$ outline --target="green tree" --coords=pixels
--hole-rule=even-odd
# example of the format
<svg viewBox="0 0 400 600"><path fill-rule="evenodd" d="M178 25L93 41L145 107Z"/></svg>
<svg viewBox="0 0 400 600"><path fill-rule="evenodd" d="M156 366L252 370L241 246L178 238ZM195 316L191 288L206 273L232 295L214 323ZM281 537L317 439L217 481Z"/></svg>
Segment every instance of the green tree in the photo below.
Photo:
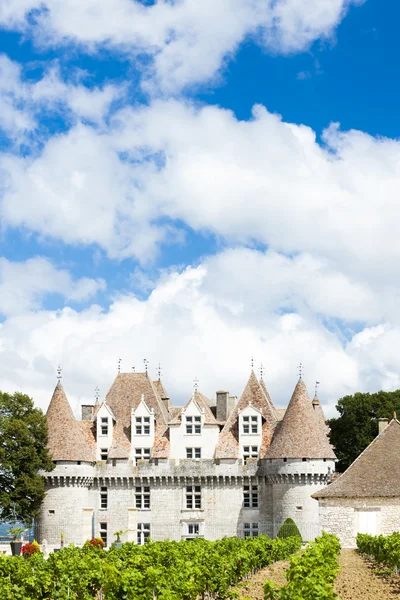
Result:
<svg viewBox="0 0 400 600"><path fill-rule="evenodd" d="M336 407L340 416L329 420L330 432L330 440L334 447L339 461L336 468L339 472L343 472L373 440L377 435L379 430L378 419L383 418L392 419L395 412L400 415L400 389L392 392L362 393L357 393L352 396L346 396L340 399Z"/></svg>
<svg viewBox="0 0 400 600"><path fill-rule="evenodd" d="M28 522L38 514L44 495L44 480L38 473L39 470L51 471L54 467L52 460L47 448L47 423L43 412L38 408L34 407L33 400L26 395L18 392L11 394L0 392L0 520L6 520L16 516L21 520Z"/></svg>

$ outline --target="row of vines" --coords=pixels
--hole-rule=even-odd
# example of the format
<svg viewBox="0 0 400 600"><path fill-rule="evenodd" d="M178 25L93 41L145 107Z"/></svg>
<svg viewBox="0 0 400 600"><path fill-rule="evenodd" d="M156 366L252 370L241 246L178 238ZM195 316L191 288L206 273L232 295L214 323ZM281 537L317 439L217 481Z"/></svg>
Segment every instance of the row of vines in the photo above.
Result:
<svg viewBox="0 0 400 600"><path fill-rule="evenodd" d="M378 562L393 568L399 571L400 565L400 532L396 532L389 536L378 535L380 536L374 536L366 534L358 534L357 539L357 546L361 553L371 556Z"/></svg>
<svg viewBox="0 0 400 600"><path fill-rule="evenodd" d="M0 600L90 600L102 598L108 600L195 600L199 598L229 598L229 587L271 563L286 558L300 548L301 541L299 537L271 540L266 535L248 539L226 538L213 542L202 539L177 542L169 541L151 542L143 546L127 543L120 548L113 547L108 551L86 544L82 549L71 546L51 555L46 560L40 552L27 557L10 557L0 556Z"/></svg>
<svg viewBox="0 0 400 600"><path fill-rule="evenodd" d="M279 589L270 581L266 582L264 588L265 600L333 600L338 597L334 590L334 582L339 570L338 558L340 551L340 543L334 535L324 533L313 542L309 545L305 551L292 557L289 568L286 572L287 584Z"/></svg>

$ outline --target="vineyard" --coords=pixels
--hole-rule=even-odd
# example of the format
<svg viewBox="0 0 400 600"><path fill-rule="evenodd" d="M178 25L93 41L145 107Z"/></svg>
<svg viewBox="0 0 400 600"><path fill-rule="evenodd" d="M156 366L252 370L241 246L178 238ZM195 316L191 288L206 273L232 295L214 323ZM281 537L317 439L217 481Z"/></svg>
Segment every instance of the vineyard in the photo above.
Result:
<svg viewBox="0 0 400 600"><path fill-rule="evenodd" d="M288 557L300 548L301 542L299 537L271 540L266 535L248 539L228 538L213 542L202 539L177 542L169 541L148 543L143 546L127 543L120 548L112 548L108 551L86 544L83 548L69 547L57 553L52 553L46 561L40 552L27 557L10 557L0 556L0 600L90 600L102 598L106 600L195 600L199 598L228 598L231 586L271 563Z"/></svg>
<svg viewBox="0 0 400 600"><path fill-rule="evenodd" d="M357 539L357 547L361 553L371 556L378 562L398 570L400 566L400 532L396 532L389 536L385 536L381 535L377 536L373 536L366 534L358 534Z"/></svg>
<svg viewBox="0 0 400 600"><path fill-rule="evenodd" d="M265 600L334 600L337 596L332 586L339 571L338 558L340 551L340 545L338 539L333 535L324 533L308 546L304 553L296 555L291 559L289 568L286 573L288 583L278 590L271 581L267 581L264 586Z"/></svg>

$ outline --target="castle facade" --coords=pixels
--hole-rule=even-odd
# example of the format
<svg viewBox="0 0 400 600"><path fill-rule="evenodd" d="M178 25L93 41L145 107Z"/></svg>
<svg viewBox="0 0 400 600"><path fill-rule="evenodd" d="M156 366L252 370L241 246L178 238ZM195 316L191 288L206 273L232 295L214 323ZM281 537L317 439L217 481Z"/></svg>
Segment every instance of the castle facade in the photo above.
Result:
<svg viewBox="0 0 400 600"><path fill-rule="evenodd" d="M188 539L200 536L213 540L226 536L251 536L266 534L274 537L285 518L293 518L305 539L312 539L319 533L318 502L310 496L327 483L335 469L335 455L328 439L324 415L318 398L310 399L304 381L299 379L286 410L275 408L262 378L258 380L253 370L239 400L224 391L217 391L215 403L196 390L184 407L174 407L160 380L153 381L147 373L119 373L102 403L82 406L82 420L76 420L60 381L56 387L48 409L49 448L55 464L53 472L45 473L46 496L35 528L39 543L45 540L50 548L60 547L60 541L80 545L93 536L101 536L108 546L116 539L115 532L123 532L120 539L143 544L148 539Z"/></svg>

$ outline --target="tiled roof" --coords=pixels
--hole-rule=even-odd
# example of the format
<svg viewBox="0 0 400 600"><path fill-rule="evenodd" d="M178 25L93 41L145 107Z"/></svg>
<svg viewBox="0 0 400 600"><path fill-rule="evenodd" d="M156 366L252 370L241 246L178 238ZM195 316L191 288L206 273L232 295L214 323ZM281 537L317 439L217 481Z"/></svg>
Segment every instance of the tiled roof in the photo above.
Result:
<svg viewBox="0 0 400 600"><path fill-rule="evenodd" d="M278 421L281 421L283 418L285 414L286 410L285 408L278 408L280 409L275 409L275 414Z"/></svg>
<svg viewBox="0 0 400 600"><path fill-rule="evenodd" d="M169 423L173 425L181 423L182 414L190 404L193 400L200 410L204 414L205 418L204 423L210 425L219 425L211 409L210 400L205 396L196 390L193 395L186 404L186 405L177 412L174 418Z"/></svg>
<svg viewBox="0 0 400 600"><path fill-rule="evenodd" d="M159 396L165 403L169 412L171 411L172 405L171 401L160 379L156 379L158 380L153 380L153 385L156 391Z"/></svg>
<svg viewBox="0 0 400 600"><path fill-rule="evenodd" d="M153 383L146 373L121 373L117 376L106 397L107 404L111 408L116 419L112 444L109 454L109 458L128 458L130 449L131 427L131 410L137 408L143 395L147 406L154 411L155 423L155 438L152 456L158 458L167 458L169 445L167 426L169 419L169 414L160 397Z"/></svg>
<svg viewBox="0 0 400 600"><path fill-rule="evenodd" d="M58 382L53 394L51 401L46 414L48 426L48 448L54 460L79 461L77 460L91 462L95 460L95 441L93 431L93 426L91 421L78 421L76 420L62 386L60 382Z"/></svg>
<svg viewBox="0 0 400 600"><path fill-rule="evenodd" d="M312 404L314 411L314 415L316 419L319 423L321 427L327 434L328 436L330 429L328 425L327 425L324 413L320 402L316 394L315 395L313 399Z"/></svg>
<svg viewBox="0 0 400 600"><path fill-rule="evenodd" d="M321 424L321 420L315 417L312 403L308 395L306 386L301 378L300 378L294 390L291 400L269 449L265 457L270 459L285 458L327 458L336 459L335 454L326 434L326 430L325 426Z"/></svg>
<svg viewBox="0 0 400 600"><path fill-rule="evenodd" d="M344 473L328 486L312 495L315 498L354 498L377 497L400 497L400 423L394 418L385 429L371 443L347 469Z"/></svg>
<svg viewBox="0 0 400 600"><path fill-rule="evenodd" d="M253 371L252 371L246 386L239 401L230 415L220 435L219 442L216 451L216 458L237 458L239 450L238 416L241 411L251 404L260 411L264 420L262 427L262 441L260 451L260 457L262 459L271 441L274 429L277 422L271 400L270 401L268 392L259 383Z"/></svg>

